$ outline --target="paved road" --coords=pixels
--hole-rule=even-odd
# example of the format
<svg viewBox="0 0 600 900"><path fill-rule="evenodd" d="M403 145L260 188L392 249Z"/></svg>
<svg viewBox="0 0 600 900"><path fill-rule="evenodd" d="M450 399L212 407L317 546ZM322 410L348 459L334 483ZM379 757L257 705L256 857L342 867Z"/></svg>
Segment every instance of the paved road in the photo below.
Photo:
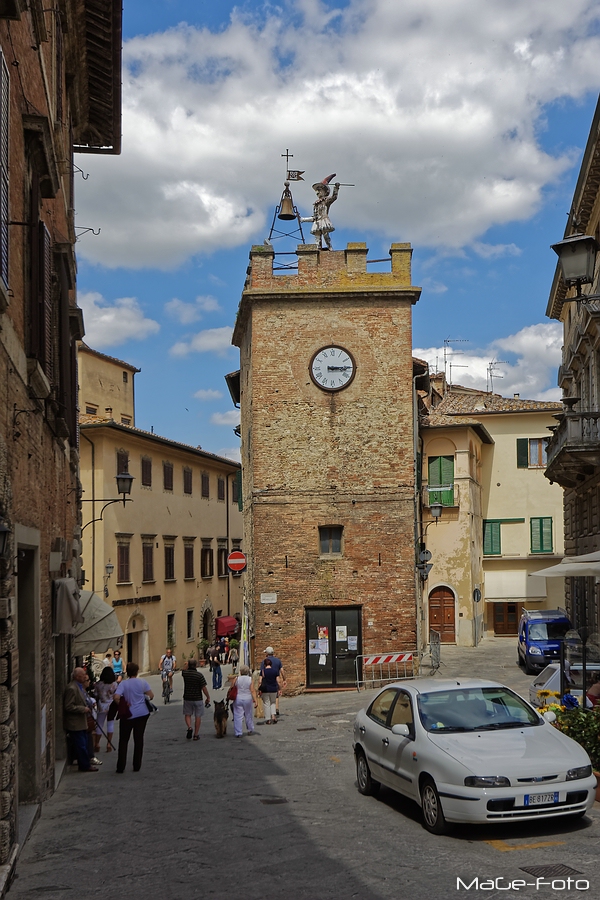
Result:
<svg viewBox="0 0 600 900"><path fill-rule="evenodd" d="M234 740L231 727L226 740L216 740L209 716L204 719L199 743L186 741L181 708L181 680L177 679L174 700L149 721L143 771L114 775L114 755L103 754L104 764L98 774L67 773L54 797L44 806L43 814L21 856L8 899L79 900L80 896L120 897L124 900L187 900L201 898L248 900L348 900L442 900L463 893L471 897L477 892L457 891L457 876L468 884L475 878L530 879L522 866L564 864L592 880L592 889L581 896L600 897L597 861L600 807L596 805L590 817L576 824L458 827L451 836L433 837L420 826L418 807L383 788L378 798L362 798L356 790L351 741L352 716L373 693L320 694L283 700L281 721L275 726L258 726L259 737ZM507 683L521 679L524 693L530 680L514 664L514 642L489 642L472 652L445 647L443 676L479 675L493 677L504 665ZM520 891L484 891L484 897L566 897L567 891L528 888Z"/></svg>

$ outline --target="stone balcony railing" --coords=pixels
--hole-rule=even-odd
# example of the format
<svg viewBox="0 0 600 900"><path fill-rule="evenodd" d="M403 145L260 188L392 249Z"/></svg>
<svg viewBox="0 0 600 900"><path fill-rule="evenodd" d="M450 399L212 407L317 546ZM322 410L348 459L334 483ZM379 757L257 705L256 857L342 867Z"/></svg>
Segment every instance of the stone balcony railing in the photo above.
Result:
<svg viewBox="0 0 600 900"><path fill-rule="evenodd" d="M594 473L596 468L600 466L600 411L566 411L560 418L559 423L548 443L546 477L564 487L572 487Z"/></svg>

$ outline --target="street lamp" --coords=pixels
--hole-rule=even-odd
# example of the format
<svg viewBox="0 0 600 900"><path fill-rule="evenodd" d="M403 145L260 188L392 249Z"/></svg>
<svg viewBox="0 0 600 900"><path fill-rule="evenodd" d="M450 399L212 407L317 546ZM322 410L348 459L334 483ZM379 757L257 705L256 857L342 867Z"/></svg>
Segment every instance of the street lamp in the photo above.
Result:
<svg viewBox="0 0 600 900"><path fill-rule="evenodd" d="M109 596L108 585L108 581L114 571L114 565L110 561L105 565L104 586L104 596L107 597Z"/></svg>
<svg viewBox="0 0 600 900"><path fill-rule="evenodd" d="M582 295L581 288L582 284L591 284L594 280L596 257L599 248L595 238L588 235L576 234L550 246L558 256L563 280L568 287L576 286L578 294L572 300L590 299Z"/></svg>
<svg viewBox="0 0 600 900"><path fill-rule="evenodd" d="M105 504L100 512L100 516L91 520L82 527L82 532L91 524L95 522L102 521L104 512L107 507L122 500L124 507L127 502L133 502L127 495L131 494L132 483L135 477L127 473L119 473L116 478L118 493L121 494L121 498L111 499L101 498L83 499L79 502L93 502L91 503L101 502Z"/></svg>

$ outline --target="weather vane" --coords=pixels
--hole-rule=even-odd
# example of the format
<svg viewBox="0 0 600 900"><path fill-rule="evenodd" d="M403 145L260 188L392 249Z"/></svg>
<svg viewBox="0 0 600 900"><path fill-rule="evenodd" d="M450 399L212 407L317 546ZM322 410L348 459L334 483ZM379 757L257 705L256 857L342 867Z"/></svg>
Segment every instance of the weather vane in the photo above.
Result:
<svg viewBox="0 0 600 900"><path fill-rule="evenodd" d="M329 208L337 198L340 186L354 186L355 185L335 182L332 194L329 184L336 177L335 173L312 185L317 197L313 205L313 215L308 217L301 217L294 203L290 187L290 182L304 181L305 170L290 169L289 163L293 156L287 148L281 157L286 159L286 178L280 202L276 208L268 238L266 242L270 244L272 238L291 237L298 233L304 244L304 237L302 223L312 222L311 232L318 240L319 249L332 250L330 235L335 229L329 217ZM297 227L290 232L283 232L274 226L277 219L283 221L297 221Z"/></svg>

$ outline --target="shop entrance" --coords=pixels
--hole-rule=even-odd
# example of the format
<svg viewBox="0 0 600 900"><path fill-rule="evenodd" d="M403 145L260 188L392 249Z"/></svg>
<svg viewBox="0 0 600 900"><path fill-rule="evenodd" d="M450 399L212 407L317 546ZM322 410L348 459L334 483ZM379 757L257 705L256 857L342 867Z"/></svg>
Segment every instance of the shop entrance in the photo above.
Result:
<svg viewBox="0 0 600 900"><path fill-rule="evenodd" d="M512 602L500 603L494 603L494 633L497 635L517 635L522 606L522 603Z"/></svg>
<svg viewBox="0 0 600 900"><path fill-rule="evenodd" d="M356 682L355 660L358 655L362 654L361 621L362 607L335 607L327 608L306 609L307 687L339 687L354 686Z"/></svg>

